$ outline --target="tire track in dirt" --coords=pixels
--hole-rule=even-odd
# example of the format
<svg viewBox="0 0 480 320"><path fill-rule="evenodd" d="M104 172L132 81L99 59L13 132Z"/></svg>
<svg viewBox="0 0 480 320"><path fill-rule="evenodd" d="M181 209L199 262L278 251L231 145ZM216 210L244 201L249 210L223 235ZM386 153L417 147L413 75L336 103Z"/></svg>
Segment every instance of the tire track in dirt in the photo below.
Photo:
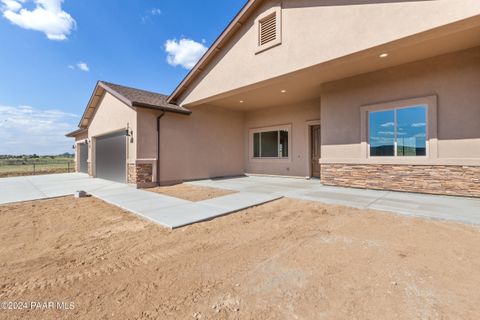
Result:
<svg viewBox="0 0 480 320"><path fill-rule="evenodd" d="M90 279L96 277L107 276L143 265L147 265L153 262L168 258L174 255L182 254L183 251L187 251L190 249L186 248L180 252L177 250L169 249L158 253L158 249L145 255L133 257L126 257L127 259L107 265L95 267L71 274L63 275L58 277L41 279L31 278L24 282L20 283L16 283L4 284L0 292L0 298L8 298L22 295L28 292L39 290L45 290L51 288L65 289L69 286L85 279Z"/></svg>

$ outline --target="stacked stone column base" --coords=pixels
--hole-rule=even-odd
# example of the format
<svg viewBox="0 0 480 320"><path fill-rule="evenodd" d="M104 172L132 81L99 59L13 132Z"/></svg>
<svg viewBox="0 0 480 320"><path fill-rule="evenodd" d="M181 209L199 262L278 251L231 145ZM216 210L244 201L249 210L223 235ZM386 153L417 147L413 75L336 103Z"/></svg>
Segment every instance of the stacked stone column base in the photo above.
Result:
<svg viewBox="0 0 480 320"><path fill-rule="evenodd" d="M153 165L148 163L134 164L130 163L128 166L128 177L127 179L129 184L134 184L140 187L149 187L153 186Z"/></svg>

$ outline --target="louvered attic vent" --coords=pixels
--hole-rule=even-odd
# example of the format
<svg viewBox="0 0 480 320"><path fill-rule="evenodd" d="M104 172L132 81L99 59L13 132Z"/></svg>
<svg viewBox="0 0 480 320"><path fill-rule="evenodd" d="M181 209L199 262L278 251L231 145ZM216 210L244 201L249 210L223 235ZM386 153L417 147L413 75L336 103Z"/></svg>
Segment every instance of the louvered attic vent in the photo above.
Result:
<svg viewBox="0 0 480 320"><path fill-rule="evenodd" d="M259 46L261 46L268 43L273 41L276 40L277 34L277 29L276 31L277 25L277 18L275 13L274 13L270 15L259 21Z"/></svg>

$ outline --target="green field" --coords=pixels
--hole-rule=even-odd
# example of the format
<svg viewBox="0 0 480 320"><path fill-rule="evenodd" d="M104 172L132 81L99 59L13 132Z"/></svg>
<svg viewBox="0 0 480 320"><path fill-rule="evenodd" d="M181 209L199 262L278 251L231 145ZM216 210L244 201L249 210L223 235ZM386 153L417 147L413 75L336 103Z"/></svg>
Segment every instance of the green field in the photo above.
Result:
<svg viewBox="0 0 480 320"><path fill-rule="evenodd" d="M74 172L75 165L73 157L40 157L38 158L25 158L21 159L17 158L6 158L0 159L0 177L47 174L54 173L59 173Z"/></svg>

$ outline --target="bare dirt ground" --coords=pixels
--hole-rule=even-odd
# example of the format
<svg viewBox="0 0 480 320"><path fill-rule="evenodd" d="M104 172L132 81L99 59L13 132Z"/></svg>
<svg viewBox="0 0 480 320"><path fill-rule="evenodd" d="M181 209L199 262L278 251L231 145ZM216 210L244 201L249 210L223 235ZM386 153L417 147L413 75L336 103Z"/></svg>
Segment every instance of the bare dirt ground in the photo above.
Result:
<svg viewBox="0 0 480 320"><path fill-rule="evenodd" d="M94 198L78 199L67 197L55 199L0 206L0 301L64 302L67 307L73 301L74 309L64 311L44 310L27 311L0 310L0 319L297 319L477 319L480 312L480 228L459 224L419 219L287 199L283 199L214 220L171 231L145 221Z"/></svg>
<svg viewBox="0 0 480 320"><path fill-rule="evenodd" d="M146 191L154 192L171 196L195 202L209 199L236 193L236 191L200 186L196 186L187 184L177 184L179 185L157 187L153 188L143 189Z"/></svg>

